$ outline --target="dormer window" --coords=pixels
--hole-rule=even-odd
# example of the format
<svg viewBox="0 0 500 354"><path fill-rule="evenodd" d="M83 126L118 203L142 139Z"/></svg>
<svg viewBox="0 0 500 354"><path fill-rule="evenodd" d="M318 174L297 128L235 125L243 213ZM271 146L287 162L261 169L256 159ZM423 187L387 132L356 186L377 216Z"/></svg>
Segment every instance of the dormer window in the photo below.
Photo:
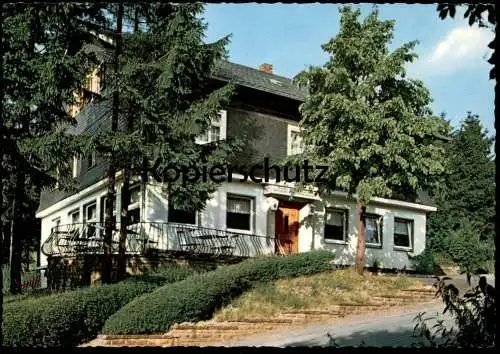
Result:
<svg viewBox="0 0 500 354"><path fill-rule="evenodd" d="M204 144L218 141L226 139L226 129L227 113L224 109L220 114L220 120L213 120L207 130L202 134L196 138L196 143L200 144Z"/></svg>
<svg viewBox="0 0 500 354"><path fill-rule="evenodd" d="M96 154L97 153L93 152L89 154L87 158L88 167L86 168L90 169L96 166Z"/></svg>
<svg viewBox="0 0 500 354"><path fill-rule="evenodd" d="M300 127L292 125L288 125L287 147L287 151L289 156L291 155L295 155L299 154L303 152L303 142L302 133Z"/></svg>
<svg viewBox="0 0 500 354"><path fill-rule="evenodd" d="M79 173L79 160L78 156L74 156L72 160L72 176L73 178L77 178Z"/></svg>

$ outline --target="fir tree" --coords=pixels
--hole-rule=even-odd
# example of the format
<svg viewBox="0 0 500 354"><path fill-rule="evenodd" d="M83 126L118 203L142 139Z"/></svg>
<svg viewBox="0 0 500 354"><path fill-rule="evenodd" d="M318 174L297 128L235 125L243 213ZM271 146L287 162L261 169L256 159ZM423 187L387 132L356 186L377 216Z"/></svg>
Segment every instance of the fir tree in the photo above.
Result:
<svg viewBox="0 0 500 354"><path fill-rule="evenodd" d="M86 22L92 12L86 5L66 4L18 4L3 8L4 14L2 43L4 69L2 78L3 84L2 110L3 118L1 129L4 135L4 166L9 165L10 200L6 204L11 210L11 233L10 238L11 258L11 292L16 293L20 291L21 258L23 237L22 226L27 216L34 217L35 210L26 210L30 184L39 187L59 184L60 188L68 188L72 186L70 169L67 163L80 148L77 139L72 139L66 135L59 125L72 122L67 110L67 103L74 101L74 91L81 85L88 68L86 59L81 54L78 49L90 36Z"/></svg>
<svg viewBox="0 0 500 354"><path fill-rule="evenodd" d="M458 130L454 132L452 141L447 145L447 174L445 180L432 190L432 196L439 207L438 211L429 217L429 229L428 233L429 245L432 251L449 257L458 261L459 265L464 265L462 254L465 248L452 246L455 237L459 233L458 241L466 237L459 231L463 228L469 229L473 228L478 240L485 246L494 247L495 233L496 202L495 163L491 153L491 148L494 140L482 126L479 117L469 112ZM484 256L476 252L476 257ZM468 266L469 271L476 271ZM472 260L476 264L480 261Z"/></svg>
<svg viewBox="0 0 500 354"><path fill-rule="evenodd" d="M211 164L227 162L227 158L241 145L236 141L223 141L203 146L195 143L195 138L210 126L211 120L218 119L219 111L228 104L232 91L232 86L214 87L211 80L211 74L217 61L224 57L227 37L214 43L204 44L203 38L206 25L197 17L204 8L199 4L152 4L148 7L125 7L123 13L132 14L127 17L135 30L122 33L118 69L106 84L105 92L119 92L118 108L122 128L104 132L94 137L93 147L103 155L113 151L116 170L122 170L124 175L122 197L119 249L119 278L124 276L124 261L129 199L129 184L133 176L141 176L143 187L154 177L161 182L167 182L166 170L169 164L173 163L179 168L189 169L204 163ZM211 182L193 184L166 183L170 206L188 210L201 210L217 185Z"/></svg>

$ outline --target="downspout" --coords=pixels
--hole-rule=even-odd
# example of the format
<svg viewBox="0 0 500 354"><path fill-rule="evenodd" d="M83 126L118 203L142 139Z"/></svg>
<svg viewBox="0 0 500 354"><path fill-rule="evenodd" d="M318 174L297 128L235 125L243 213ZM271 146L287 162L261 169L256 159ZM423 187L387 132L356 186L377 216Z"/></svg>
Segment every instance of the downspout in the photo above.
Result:
<svg viewBox="0 0 500 354"><path fill-rule="evenodd" d="M311 224L312 232L311 246L311 250L312 252L315 248L315 205L312 203L311 202L310 207Z"/></svg>

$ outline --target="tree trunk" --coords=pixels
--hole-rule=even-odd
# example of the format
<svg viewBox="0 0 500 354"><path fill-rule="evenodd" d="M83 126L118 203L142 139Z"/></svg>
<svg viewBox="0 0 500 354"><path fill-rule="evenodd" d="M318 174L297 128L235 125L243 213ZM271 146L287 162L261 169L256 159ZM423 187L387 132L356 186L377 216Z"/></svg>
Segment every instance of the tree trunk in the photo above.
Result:
<svg viewBox="0 0 500 354"><path fill-rule="evenodd" d="M364 201L359 200L357 205L358 209L358 234L357 245L356 260L355 267L358 274L363 275L364 271L365 259L365 217L366 207Z"/></svg>
<svg viewBox="0 0 500 354"><path fill-rule="evenodd" d="M121 194L121 215L119 243L118 268L118 280L123 280L126 275L126 259L125 255L126 251L127 229L129 221L129 213L128 209L130 204L130 192L131 170L131 164L128 160L124 165L123 176L123 184ZM139 12L138 4L136 5L134 9L134 32L138 32ZM128 113L127 119L126 132L130 134L133 128L133 115Z"/></svg>
<svg viewBox="0 0 500 354"><path fill-rule="evenodd" d="M22 222L21 218L22 212L21 204L22 204L25 180L25 176L23 172L18 172L16 178L14 196L12 204L11 236L10 249L10 255L9 259L10 265L10 294L17 294L21 293L21 267L22 249L21 240L22 234L21 230Z"/></svg>
<svg viewBox="0 0 500 354"><path fill-rule="evenodd" d="M0 217L0 347L3 347L3 275L4 253L3 222ZM3 209L3 183L4 171L3 166L4 154L3 145L4 147L3 134L4 129L3 122L3 104L4 100L2 95L0 102L0 216L3 215L4 210ZM3 12L3 4L0 8L0 46L1 44L0 52L3 52L3 21L4 17ZM4 69L3 62L3 55L0 59L0 78L3 78ZM0 91L3 92L3 87L1 87ZM4 85L0 83L0 85Z"/></svg>
<svg viewBox="0 0 500 354"><path fill-rule="evenodd" d="M128 207L130 203L130 184L131 174L130 167L126 166L124 169L123 182L121 193L121 211L120 228L119 243L118 266L118 280L124 280L126 273L126 260L125 256L126 250L127 228L129 219Z"/></svg>
<svg viewBox="0 0 500 354"><path fill-rule="evenodd" d="M102 279L104 283L111 283L112 256L112 236L115 225L115 221L113 218L113 204L116 198L115 192L116 176L116 164L114 151L112 149L109 163L108 172L108 187L107 198L108 202L106 207L105 218L104 254ZM114 72L116 78L119 70L119 59L121 48L121 37L124 8L123 2L122 3L117 4L117 21L115 41L114 62ZM111 131L116 132L118 127L119 111L119 91L115 84L113 95Z"/></svg>

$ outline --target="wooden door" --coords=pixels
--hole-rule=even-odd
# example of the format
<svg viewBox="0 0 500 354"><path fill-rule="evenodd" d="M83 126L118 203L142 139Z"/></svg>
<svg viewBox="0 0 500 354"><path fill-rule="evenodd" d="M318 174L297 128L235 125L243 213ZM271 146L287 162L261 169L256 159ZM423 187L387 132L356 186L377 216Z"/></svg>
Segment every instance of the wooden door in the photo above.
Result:
<svg viewBox="0 0 500 354"><path fill-rule="evenodd" d="M293 205L282 205L276 212L276 218L275 222L276 230L276 254L284 254L297 253L298 251L299 216L300 207Z"/></svg>

